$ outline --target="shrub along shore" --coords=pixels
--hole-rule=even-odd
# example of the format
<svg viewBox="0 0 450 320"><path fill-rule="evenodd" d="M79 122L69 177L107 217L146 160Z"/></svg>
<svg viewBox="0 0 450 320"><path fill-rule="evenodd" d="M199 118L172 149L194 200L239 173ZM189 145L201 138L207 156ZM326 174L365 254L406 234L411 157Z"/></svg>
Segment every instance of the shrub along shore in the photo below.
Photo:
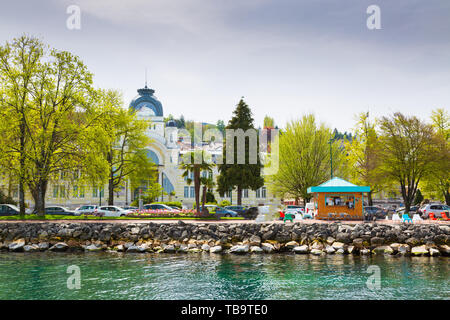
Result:
<svg viewBox="0 0 450 320"><path fill-rule="evenodd" d="M350 225L338 222L330 224L304 224L300 223L290 224L264 223L204 223L196 224L179 222L161 224L149 222L144 224L124 223L79 223L75 222L59 223L0 223L0 250L12 252L34 252L50 250L55 252L72 251L90 252L95 251L139 253L196 253L200 252L246 254L288 252L302 254L322 255L329 254L351 254L364 255L377 254L427 256L450 256L450 225L384 225L373 223Z"/></svg>

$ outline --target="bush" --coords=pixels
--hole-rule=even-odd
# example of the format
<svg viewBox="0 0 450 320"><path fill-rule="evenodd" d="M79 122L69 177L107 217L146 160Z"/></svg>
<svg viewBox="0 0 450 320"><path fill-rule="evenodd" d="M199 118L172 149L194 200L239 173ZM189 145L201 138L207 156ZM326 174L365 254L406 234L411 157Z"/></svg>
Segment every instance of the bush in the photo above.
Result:
<svg viewBox="0 0 450 320"><path fill-rule="evenodd" d="M163 202L153 202L156 204L164 204L168 206L182 207L182 203L179 201L167 201Z"/></svg>
<svg viewBox="0 0 450 320"><path fill-rule="evenodd" d="M17 202L13 200L13 198L4 194L3 191L0 190L0 203L3 204L8 204L17 205Z"/></svg>
<svg viewBox="0 0 450 320"><path fill-rule="evenodd" d="M223 207L228 206L232 205L231 204L231 202L227 200L222 200L219 204L219 206Z"/></svg>

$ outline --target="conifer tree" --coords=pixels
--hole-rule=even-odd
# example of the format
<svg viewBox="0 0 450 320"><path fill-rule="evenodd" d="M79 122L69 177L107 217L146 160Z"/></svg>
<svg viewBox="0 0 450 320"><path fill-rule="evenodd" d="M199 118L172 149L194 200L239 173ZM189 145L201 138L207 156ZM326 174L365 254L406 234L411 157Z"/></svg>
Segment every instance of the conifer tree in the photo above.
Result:
<svg viewBox="0 0 450 320"><path fill-rule="evenodd" d="M264 185L264 179L261 174L262 165L259 156L258 135L254 126L254 122L250 108L241 97L241 99L233 113L233 117L229 122L226 128L227 131L223 151L223 164L219 165L219 175L217 179L218 188L217 189L220 195L223 196L228 191L235 189L237 190L237 204L241 206L242 200L242 193L243 189L247 189L256 190ZM242 129L244 133L246 133L244 141L245 145L244 163L238 163L238 152L239 148L238 143L239 139L234 134L238 129ZM234 149L233 159L227 159L227 148L233 145ZM250 160L254 156L255 149L256 151L256 163L252 164ZM252 147L251 144L257 144Z"/></svg>

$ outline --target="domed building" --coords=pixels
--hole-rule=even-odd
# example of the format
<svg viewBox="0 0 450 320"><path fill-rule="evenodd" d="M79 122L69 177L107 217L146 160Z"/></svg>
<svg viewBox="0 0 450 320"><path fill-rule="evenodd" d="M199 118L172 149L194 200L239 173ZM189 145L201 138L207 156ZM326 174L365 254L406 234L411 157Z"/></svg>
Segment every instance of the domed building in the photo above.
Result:
<svg viewBox="0 0 450 320"><path fill-rule="evenodd" d="M147 154L156 165L158 172L158 182L162 186L163 192L157 201L180 201L185 208L191 208L195 202L195 194L194 185L186 183L188 178L193 179L193 173L189 174L187 178L182 177L183 172L179 167L182 155L192 151L189 132L183 128L177 128L176 122L172 120L164 122L164 110L162 104L154 94L155 90L145 87L137 90L138 95L130 102L129 108L136 112L138 119L148 120L149 124L146 133L151 140L146 148ZM69 175L61 175L60 179L51 182L46 197L46 206L65 206L73 209L80 206L89 204L106 205L107 199L108 185L101 186L84 184L74 185L70 179L66 179ZM270 195L265 186L255 191L249 190L243 190L242 204L252 206L273 203L279 203L279 200ZM114 204L120 206L130 205L139 195L139 189L133 190L127 181L124 186L114 194ZM212 142L208 143L202 143L195 145L195 149L205 148L212 156L213 162L222 155L222 144ZM218 202L225 200L236 203L237 192L229 192L222 197L214 191L215 198ZM211 176L215 182L218 174L217 165L210 173L202 172L202 177ZM12 196L14 200L18 200L18 189L13 185ZM28 194L26 202L29 207L33 206L32 198ZM0 179L0 189L7 190L7 186ZM141 186L142 191L146 186Z"/></svg>

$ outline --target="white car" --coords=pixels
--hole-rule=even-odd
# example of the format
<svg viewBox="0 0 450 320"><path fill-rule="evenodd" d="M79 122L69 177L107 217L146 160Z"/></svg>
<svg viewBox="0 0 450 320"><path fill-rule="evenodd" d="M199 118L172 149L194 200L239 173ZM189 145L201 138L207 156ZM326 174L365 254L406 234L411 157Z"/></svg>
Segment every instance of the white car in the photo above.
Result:
<svg viewBox="0 0 450 320"><path fill-rule="evenodd" d="M144 206L143 204L143 209L152 210L163 210L173 212L180 212L180 210L176 209L175 209L164 204L145 204Z"/></svg>
<svg viewBox="0 0 450 320"><path fill-rule="evenodd" d="M422 218L424 218L428 219L431 212L432 213L433 213L436 218L441 218L441 212L445 212L448 217L450 211L449 210L448 206L441 204L427 204L420 208L421 215L422 213Z"/></svg>
<svg viewBox="0 0 450 320"><path fill-rule="evenodd" d="M76 216L78 216L82 214L93 214L98 210L99 206L95 205L83 205L77 208L76 208L74 212Z"/></svg>
<svg viewBox="0 0 450 320"><path fill-rule="evenodd" d="M107 217L121 217L133 212L132 210L126 210L117 206L103 206L99 208L98 208L96 213L97 215L101 215Z"/></svg>

